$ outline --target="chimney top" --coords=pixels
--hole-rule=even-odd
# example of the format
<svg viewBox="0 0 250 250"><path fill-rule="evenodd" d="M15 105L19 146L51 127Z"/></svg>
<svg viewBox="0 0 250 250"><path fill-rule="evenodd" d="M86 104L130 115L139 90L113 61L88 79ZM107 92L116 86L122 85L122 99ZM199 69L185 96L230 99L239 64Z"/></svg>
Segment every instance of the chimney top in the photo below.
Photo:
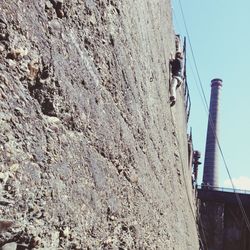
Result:
<svg viewBox="0 0 250 250"><path fill-rule="evenodd" d="M222 87L222 81L223 83L222 79L218 78L214 78L216 79L211 80L211 87L217 86Z"/></svg>

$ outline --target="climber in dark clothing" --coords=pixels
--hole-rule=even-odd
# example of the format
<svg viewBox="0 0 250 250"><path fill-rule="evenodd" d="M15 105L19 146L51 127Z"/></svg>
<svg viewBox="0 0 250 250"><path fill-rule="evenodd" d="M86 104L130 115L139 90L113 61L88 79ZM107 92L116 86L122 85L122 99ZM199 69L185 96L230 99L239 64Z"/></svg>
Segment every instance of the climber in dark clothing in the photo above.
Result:
<svg viewBox="0 0 250 250"><path fill-rule="evenodd" d="M170 62L172 75L172 79L170 85L170 98L171 106L173 106L175 104L176 100L176 88L177 88L182 84L183 80L183 59L182 54L181 52L177 52L175 56L175 59L171 59Z"/></svg>

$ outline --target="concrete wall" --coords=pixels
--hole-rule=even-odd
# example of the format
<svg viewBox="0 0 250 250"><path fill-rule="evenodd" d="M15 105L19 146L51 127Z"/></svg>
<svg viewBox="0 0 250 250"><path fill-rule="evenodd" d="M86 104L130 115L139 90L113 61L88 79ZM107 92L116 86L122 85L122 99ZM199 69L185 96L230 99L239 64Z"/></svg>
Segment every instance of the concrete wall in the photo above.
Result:
<svg viewBox="0 0 250 250"><path fill-rule="evenodd" d="M160 249L191 250L198 249L198 240L191 194L191 179L188 164L186 126L182 90L178 91L178 103L171 109L168 102L169 94L169 75L168 60L170 52L174 53L174 34L172 26L170 0L144 1L80 0L50 1L5 0L1 2L0 9L0 82L0 180L1 205L0 240L1 246L9 242L16 242L21 247L45 249Z"/></svg>
<svg viewBox="0 0 250 250"><path fill-rule="evenodd" d="M199 225L200 229L200 234L202 237L204 248L204 249L211 250L222 250L223 248L223 242L224 222L225 218L224 217L224 204L222 203L218 203L210 201L211 202L207 202L201 201L200 204L199 210L200 216L200 221Z"/></svg>
<svg viewBox="0 0 250 250"><path fill-rule="evenodd" d="M199 190L198 198L200 206L199 205L200 221L199 219L200 234L202 237L205 249L212 250L250 250L250 233L247 227L238 203L238 202L234 193L229 193L220 191L204 190ZM249 210L250 206L250 195L244 194L239 194L240 199L242 203L248 218L250 218Z"/></svg>

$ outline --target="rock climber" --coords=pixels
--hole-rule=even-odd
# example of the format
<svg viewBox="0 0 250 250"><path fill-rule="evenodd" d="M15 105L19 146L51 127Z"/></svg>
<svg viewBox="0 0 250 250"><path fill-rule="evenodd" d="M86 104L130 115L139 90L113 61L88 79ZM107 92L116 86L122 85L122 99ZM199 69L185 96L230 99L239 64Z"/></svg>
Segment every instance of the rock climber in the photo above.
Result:
<svg viewBox="0 0 250 250"><path fill-rule="evenodd" d="M175 59L172 59L171 57L170 61L172 77L170 84L170 101L172 107L175 104L176 100L176 89L182 84L183 80L183 57L181 52L176 52L175 57Z"/></svg>

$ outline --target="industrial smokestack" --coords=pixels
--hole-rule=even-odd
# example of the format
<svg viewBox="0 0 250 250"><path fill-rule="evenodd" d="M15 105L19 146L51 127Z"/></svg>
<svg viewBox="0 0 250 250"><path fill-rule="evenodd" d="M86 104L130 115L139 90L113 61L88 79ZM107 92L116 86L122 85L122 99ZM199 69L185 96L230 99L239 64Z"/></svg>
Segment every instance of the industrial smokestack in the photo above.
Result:
<svg viewBox="0 0 250 250"><path fill-rule="evenodd" d="M219 150L217 142L217 140L219 132L219 124L218 120L219 112L219 98L220 90L222 86L222 80L220 79L213 79L211 82L211 91L210 102L209 115L207 133L206 145L205 156L204 166L203 179L203 185L207 186L218 187L218 156Z"/></svg>

